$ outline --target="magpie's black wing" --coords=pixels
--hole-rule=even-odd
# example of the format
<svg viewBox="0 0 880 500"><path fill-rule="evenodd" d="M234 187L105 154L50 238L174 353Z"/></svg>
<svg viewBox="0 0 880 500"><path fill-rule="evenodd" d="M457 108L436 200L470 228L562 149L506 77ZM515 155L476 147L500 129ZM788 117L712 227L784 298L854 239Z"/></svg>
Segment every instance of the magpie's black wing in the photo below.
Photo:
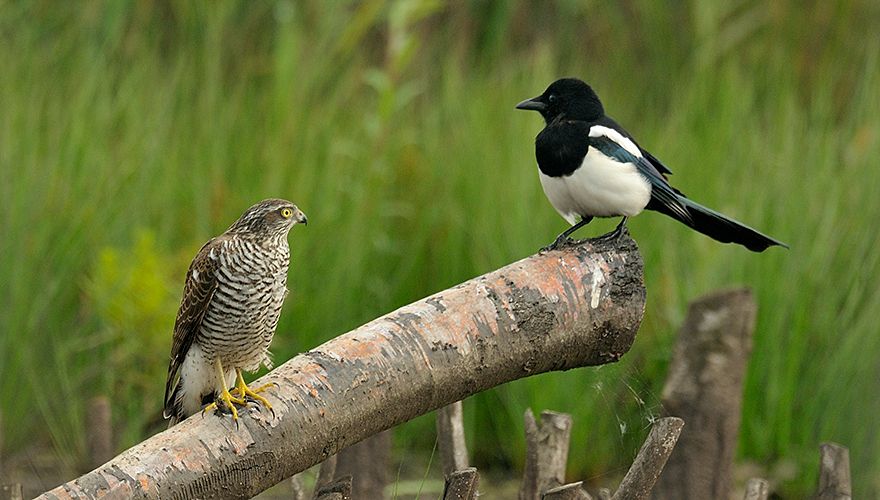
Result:
<svg viewBox="0 0 880 500"><path fill-rule="evenodd" d="M629 134L626 130L615 121L608 116L604 116L595 123L615 130L634 143L642 154L656 169L660 173L664 175L671 175L672 171L668 167L646 150L640 146L633 136Z"/></svg>
<svg viewBox="0 0 880 500"><path fill-rule="evenodd" d="M646 208L666 214L694 229L720 242L740 244L753 251L760 252L771 246L778 245L787 248L786 244L720 213L699 204L689 199L669 185L663 174L666 169L659 162L651 161L652 157L622 133L622 129L601 125L593 125L590 129L588 141L590 146L595 148L608 157L620 162L633 164L652 186L651 199Z"/></svg>
<svg viewBox="0 0 880 500"><path fill-rule="evenodd" d="M662 205L684 222L691 220L691 216L681 200L680 195L666 180L663 174L654 164L641 154L641 150L635 143L624 136L619 130L601 125L595 125L590 128L588 140L590 146L598 150L608 157L620 162L633 164L638 170L649 182L652 188L651 196L653 201Z"/></svg>
<svg viewBox="0 0 880 500"><path fill-rule="evenodd" d="M670 169L663 164L660 160L655 157L649 152L639 146L640 151L641 151L646 159L660 172L665 175L671 175L672 173Z"/></svg>

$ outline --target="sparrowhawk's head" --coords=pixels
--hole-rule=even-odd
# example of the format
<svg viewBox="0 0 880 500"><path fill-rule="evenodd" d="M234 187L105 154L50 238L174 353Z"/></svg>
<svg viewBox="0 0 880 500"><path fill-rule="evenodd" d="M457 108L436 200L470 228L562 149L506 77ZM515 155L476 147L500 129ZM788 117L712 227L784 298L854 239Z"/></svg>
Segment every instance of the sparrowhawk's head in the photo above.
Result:
<svg viewBox="0 0 880 500"><path fill-rule="evenodd" d="M266 199L252 206L229 228L228 233L269 237L287 233L293 225L298 223L307 224L307 218L305 214L289 201L281 199Z"/></svg>

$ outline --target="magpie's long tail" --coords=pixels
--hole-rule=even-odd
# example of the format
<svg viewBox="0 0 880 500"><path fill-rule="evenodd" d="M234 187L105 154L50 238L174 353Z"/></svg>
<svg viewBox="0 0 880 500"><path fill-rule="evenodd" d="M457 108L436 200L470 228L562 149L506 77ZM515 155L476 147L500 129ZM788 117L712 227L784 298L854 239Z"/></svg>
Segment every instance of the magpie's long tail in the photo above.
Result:
<svg viewBox="0 0 880 500"><path fill-rule="evenodd" d="M761 252L772 246L781 246L788 249L788 245L709 208L703 206L679 194L677 198L678 205L675 210L665 203L653 198L646 208L663 213L720 242L739 244L755 252ZM682 206L685 210L681 210Z"/></svg>

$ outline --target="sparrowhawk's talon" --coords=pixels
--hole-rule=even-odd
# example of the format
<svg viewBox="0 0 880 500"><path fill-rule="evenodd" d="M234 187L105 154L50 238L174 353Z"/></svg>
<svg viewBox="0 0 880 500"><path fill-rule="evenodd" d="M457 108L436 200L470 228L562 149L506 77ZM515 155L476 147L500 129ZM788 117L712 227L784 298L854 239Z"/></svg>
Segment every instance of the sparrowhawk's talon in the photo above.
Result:
<svg viewBox="0 0 880 500"><path fill-rule="evenodd" d="M271 411L273 412L273 418L274 416L274 411L268 400L258 394L277 384L273 383L266 384L254 389L248 387L243 378L241 370L236 370L236 385L231 392L241 399L244 405L248 401L252 401L261 404Z"/></svg>
<svg viewBox="0 0 880 500"><path fill-rule="evenodd" d="M235 405L246 406L246 400L241 397L235 397L229 390L224 387L215 401L205 406L202 411L202 416L209 411L213 411L223 413L231 413L233 419L238 425L238 412ZM220 362L216 359L215 366L218 376L222 381L224 371ZM223 404L218 404L218 401Z"/></svg>

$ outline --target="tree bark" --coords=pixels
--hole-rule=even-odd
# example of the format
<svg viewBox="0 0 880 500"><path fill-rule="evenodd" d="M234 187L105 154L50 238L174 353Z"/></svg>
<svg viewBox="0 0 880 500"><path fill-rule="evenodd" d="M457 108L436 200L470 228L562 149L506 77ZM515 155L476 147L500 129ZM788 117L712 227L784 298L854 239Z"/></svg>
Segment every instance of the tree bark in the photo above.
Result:
<svg viewBox="0 0 880 500"><path fill-rule="evenodd" d="M543 493L541 500L593 500L590 494L582 487L582 481L560 486L550 489Z"/></svg>
<svg viewBox="0 0 880 500"><path fill-rule="evenodd" d="M443 469L444 476L448 476L456 471L463 470L469 467L463 420L463 406L460 400L437 410L436 415L436 428L439 452Z"/></svg>
<svg viewBox="0 0 880 500"><path fill-rule="evenodd" d="M820 444L820 470L818 490L815 497L819 500L851 500L852 496L849 453L848 449L836 443L830 442Z"/></svg>
<svg viewBox="0 0 880 500"><path fill-rule="evenodd" d="M338 454L334 454L322 462L319 468L319 471L315 482L313 498L317 496L317 492L322 488L332 483L336 475L336 467L338 458Z"/></svg>
<svg viewBox="0 0 880 500"><path fill-rule="evenodd" d="M380 499L384 497L384 491L388 481L392 433L390 429L374 435L339 452L336 467L335 477L338 479L347 475L352 477L352 486L351 497L356 498L373 498Z"/></svg>
<svg viewBox="0 0 880 500"><path fill-rule="evenodd" d="M675 447L684 424L683 420L673 417L665 417L658 420L653 426L629 470L622 480L618 489L614 494L611 500L642 500L648 498L670 455Z"/></svg>
<svg viewBox="0 0 880 500"><path fill-rule="evenodd" d="M464 469L452 472L446 475L443 500L474 500L477 496L479 480L479 476L476 468L469 467Z"/></svg>
<svg viewBox="0 0 880 500"><path fill-rule="evenodd" d="M11 484L0 484L0 500L23 500L23 489L21 484L17 483Z"/></svg>
<svg viewBox="0 0 880 500"><path fill-rule="evenodd" d="M290 479L290 500L306 500L311 497L306 493L306 490L302 480L302 474L294 474Z"/></svg>
<svg viewBox="0 0 880 500"><path fill-rule="evenodd" d="M110 400L107 396L96 396L90 399L86 422L86 431L88 454L88 461L86 470L90 470L104 463L113 457L113 441L112 418Z"/></svg>
<svg viewBox="0 0 880 500"><path fill-rule="evenodd" d="M322 487L315 492L315 500L350 500L355 497L353 495L353 485L352 476L346 475L336 480L332 483Z"/></svg>
<svg viewBox="0 0 880 500"><path fill-rule="evenodd" d="M699 500L711 498L728 498L731 494L734 453L736 449L741 416L742 388L751 348L757 306L749 289L733 289L710 294L691 303L684 323L679 333L662 396L662 403L666 413L681 418L688 424L652 493L654 499Z"/></svg>
<svg viewBox="0 0 880 500"><path fill-rule="evenodd" d="M767 500L770 492L768 481L760 478L752 478L747 481L746 490L744 496L744 500Z"/></svg>
<svg viewBox="0 0 880 500"><path fill-rule="evenodd" d="M503 383L539 373L615 362L630 349L646 306L642 262L634 241L626 235L615 241L588 243L532 256L399 309L286 362L252 385L278 384L265 393L274 408L274 415L257 407L243 411L237 427L229 416L197 415L129 449L97 469L42 495L42 499L95 498L111 489L120 498L248 498L356 442L415 417Z"/></svg>
<svg viewBox="0 0 880 500"><path fill-rule="evenodd" d="M561 486L565 483L565 475L569 449L572 421L571 415L549 411L542 411L540 426L536 421L531 409L527 409L524 414L527 451L522 484L519 494L519 500L539 500L545 491Z"/></svg>

